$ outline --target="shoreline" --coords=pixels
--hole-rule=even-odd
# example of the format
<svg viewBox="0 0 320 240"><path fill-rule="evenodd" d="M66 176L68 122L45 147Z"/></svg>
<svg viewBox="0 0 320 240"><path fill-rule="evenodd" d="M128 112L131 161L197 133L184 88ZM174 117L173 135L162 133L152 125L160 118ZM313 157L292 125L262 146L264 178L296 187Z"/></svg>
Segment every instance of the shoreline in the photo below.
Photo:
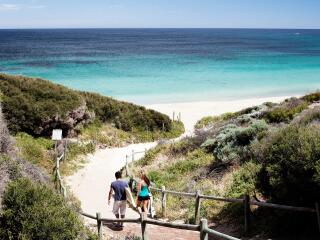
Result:
<svg viewBox="0 0 320 240"><path fill-rule="evenodd" d="M192 134L195 125L197 121L204 117L209 116L213 116L220 115L227 112L232 112L239 111L245 108L254 106L259 105L266 102L270 102L279 103L288 98L294 97L298 97L301 95L296 95L292 96L282 96L270 97L252 98L236 100L218 101L211 101L189 102L151 104L142 105L146 107L146 108L155 110L168 115L172 120L173 116L173 112L175 112L175 120L180 112L181 114L181 119L185 126L185 134Z"/></svg>

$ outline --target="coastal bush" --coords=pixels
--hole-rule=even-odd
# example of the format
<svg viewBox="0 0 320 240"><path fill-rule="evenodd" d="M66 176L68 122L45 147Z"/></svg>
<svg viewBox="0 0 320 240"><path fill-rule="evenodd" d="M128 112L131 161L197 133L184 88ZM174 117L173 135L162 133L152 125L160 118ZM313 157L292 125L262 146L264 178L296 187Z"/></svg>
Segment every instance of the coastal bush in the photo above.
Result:
<svg viewBox="0 0 320 240"><path fill-rule="evenodd" d="M69 240L74 239L78 239L80 232L83 230L83 226L76 212L69 207L63 198L63 197L56 193L46 186L38 183L34 183L27 179L18 179L8 185L5 191L2 202L3 206L3 211L0 220L0 226L3 229L1 239L25 239L23 240L62 239Z"/></svg>
<svg viewBox="0 0 320 240"><path fill-rule="evenodd" d="M11 131L15 133L18 132L23 131L32 135L36 135L40 134L44 131L43 126L45 122L57 116L64 118L68 112L77 108L82 104L81 97L73 91L60 85L54 84L44 80L23 77L21 76L11 76L3 74L0 74L0 90L2 93L2 98L3 112L5 115L8 122L8 126Z"/></svg>
<svg viewBox="0 0 320 240"><path fill-rule="evenodd" d="M267 137L263 138L260 142L253 145L253 149L256 160L263 165L258 175L257 187L267 198L274 202L285 204L303 206L314 206L314 202L320 198L320 129L319 125L309 125L305 126L291 125L282 129L271 132Z"/></svg>
<svg viewBox="0 0 320 240"><path fill-rule="evenodd" d="M8 122L8 128L12 133L25 132L33 136L50 136L53 128L62 128L64 136L79 134L79 129L96 119L104 123L108 123L119 129L123 130L127 132L136 131L143 137L144 132L157 133L151 136L154 138L163 135L168 137L177 135L177 133L182 133L181 123L174 126L169 117L161 113L130 103L120 101L94 93L76 91L54 83L45 80L18 76L12 76L4 74L0 74L0 85L1 99L3 107L3 112Z"/></svg>
<svg viewBox="0 0 320 240"><path fill-rule="evenodd" d="M224 126L219 133L214 139L208 139L201 145L209 150L213 149L213 153L216 159L221 162L226 163L241 161L243 161L250 158L250 149L249 147L250 143L268 129L268 126L264 120L252 120L250 125L247 127L239 127L234 124L229 124Z"/></svg>
<svg viewBox="0 0 320 240"><path fill-rule="evenodd" d="M195 125L195 129L199 129L212 126L214 124L221 121L227 121L237 117L244 114L251 112L255 107L251 108L245 109L243 111L235 112L227 112L222 114L218 116L208 116L201 118L203 119L198 120L196 124Z"/></svg>
<svg viewBox="0 0 320 240"><path fill-rule="evenodd" d="M299 99L298 99L293 98L288 100L281 105L271 109L263 114L263 118L269 123L279 123L283 122L287 123L294 118L295 115L301 112L308 107L308 103Z"/></svg>
<svg viewBox="0 0 320 240"><path fill-rule="evenodd" d="M213 124L218 121L222 120L222 117L220 116L207 116L197 121L196 125L195 123L195 128L198 129L211 126Z"/></svg>
<svg viewBox="0 0 320 240"><path fill-rule="evenodd" d="M175 121L171 123L171 129L168 131L156 130L150 131L146 131L141 129L133 128L132 132L132 137L140 142L146 142L155 141L159 139L170 139L178 137L185 131L183 123L179 121Z"/></svg>
<svg viewBox="0 0 320 240"><path fill-rule="evenodd" d="M256 193L257 175L260 171L261 169L261 165L251 161L246 163L245 163L238 169L232 174L232 180L229 186L227 186L226 192L226 196L229 197L234 198L238 198L242 197L246 194L250 196L254 196Z"/></svg>
<svg viewBox="0 0 320 240"><path fill-rule="evenodd" d="M9 152L12 146L11 137L8 130L6 122L3 117L2 112L2 108L0 103L0 154L7 153ZM0 100L1 102L1 98Z"/></svg>
<svg viewBox="0 0 320 240"><path fill-rule="evenodd" d="M133 127L145 131L152 131L159 130L170 131L172 126L171 119L170 121L169 117L153 110L146 109L145 107L139 106L133 104L115 100L109 97L105 97L98 94L86 92L81 92L81 94L84 98L90 111L94 111L99 120L103 122L107 122L114 123L117 128L127 131L131 131Z"/></svg>
<svg viewBox="0 0 320 240"><path fill-rule="evenodd" d="M320 91L317 91L317 92L306 95L302 97L302 99L310 103L314 103L315 102L320 101Z"/></svg>
<svg viewBox="0 0 320 240"><path fill-rule="evenodd" d="M48 169L48 167L52 166L51 161L52 163L52 157L49 155L48 150L52 150L54 147L54 142L51 140L44 138L35 138L30 135L26 133L19 133L15 136L16 142L16 144L20 151L19 152L20 157L31 162L35 164L38 164Z"/></svg>
<svg viewBox="0 0 320 240"><path fill-rule="evenodd" d="M155 159L158 154L163 150L163 145L157 145L157 146L147 151L147 152L143 158L134 163L135 166L139 166L143 167L147 165L151 165Z"/></svg>
<svg viewBox="0 0 320 240"><path fill-rule="evenodd" d="M150 180L158 186L165 185L174 189L177 189L178 185L185 187L185 183L180 180L185 177L189 178L189 182L191 176L195 173L194 169L200 169L204 167L207 167L212 164L214 160L211 154L206 154L202 149L198 149L194 151L187 154L186 159L182 159L172 164L167 166L163 169L153 170L148 173Z"/></svg>
<svg viewBox="0 0 320 240"><path fill-rule="evenodd" d="M293 121L294 124L302 125L315 124L319 124L320 120L320 107L316 107L306 110L303 112L296 118Z"/></svg>

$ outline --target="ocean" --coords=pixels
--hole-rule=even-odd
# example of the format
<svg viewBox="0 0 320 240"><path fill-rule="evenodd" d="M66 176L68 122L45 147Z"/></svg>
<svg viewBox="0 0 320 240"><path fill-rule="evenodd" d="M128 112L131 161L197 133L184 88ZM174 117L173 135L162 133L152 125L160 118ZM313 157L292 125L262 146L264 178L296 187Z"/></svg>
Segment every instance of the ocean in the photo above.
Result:
<svg viewBox="0 0 320 240"><path fill-rule="evenodd" d="M318 90L320 86L320 30L228 29L41 29L31 30L0 30L0 72L44 78L64 85L76 89L96 92L119 99L142 104L230 100L263 97L296 95Z"/></svg>

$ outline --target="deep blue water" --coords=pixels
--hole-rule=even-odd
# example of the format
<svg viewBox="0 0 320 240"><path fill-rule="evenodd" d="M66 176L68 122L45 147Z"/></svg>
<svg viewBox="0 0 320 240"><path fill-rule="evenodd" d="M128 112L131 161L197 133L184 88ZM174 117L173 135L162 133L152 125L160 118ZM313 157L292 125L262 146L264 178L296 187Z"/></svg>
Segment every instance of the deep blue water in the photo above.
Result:
<svg viewBox="0 0 320 240"><path fill-rule="evenodd" d="M0 71L13 74L20 74L45 78L64 85L81 90L94 91L121 99L142 103L152 103L185 101L218 100L298 94L314 91L320 88L320 30L212 29L51 29L43 30L0 30Z"/></svg>

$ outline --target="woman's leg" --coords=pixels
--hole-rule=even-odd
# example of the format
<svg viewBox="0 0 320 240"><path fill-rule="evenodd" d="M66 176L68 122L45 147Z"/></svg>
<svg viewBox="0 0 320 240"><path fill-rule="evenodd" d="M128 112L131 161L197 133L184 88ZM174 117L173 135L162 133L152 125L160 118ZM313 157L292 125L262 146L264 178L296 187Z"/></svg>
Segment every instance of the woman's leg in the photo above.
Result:
<svg viewBox="0 0 320 240"><path fill-rule="evenodd" d="M148 204L149 200L145 200L144 202L143 200L143 206L145 217L147 217L148 211Z"/></svg>
<svg viewBox="0 0 320 240"><path fill-rule="evenodd" d="M142 213L141 206L142 201L141 203L141 201L137 200L137 209L140 215Z"/></svg>

